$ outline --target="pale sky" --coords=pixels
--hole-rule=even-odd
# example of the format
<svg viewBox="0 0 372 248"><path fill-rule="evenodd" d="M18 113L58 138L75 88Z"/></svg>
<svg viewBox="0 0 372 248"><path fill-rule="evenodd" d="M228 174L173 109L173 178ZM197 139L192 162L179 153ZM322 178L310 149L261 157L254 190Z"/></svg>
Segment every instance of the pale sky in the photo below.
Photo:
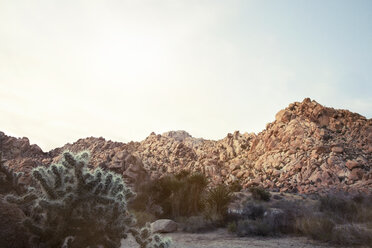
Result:
<svg viewBox="0 0 372 248"><path fill-rule="evenodd" d="M236 130L243 132L259 132L275 119L275 114L290 103L309 97L327 106L346 109L362 114L368 118L372 118L372 0L295 0L289 1L209 0L147 0L107 0L103 1L87 0L0 0L0 131L18 137L26 136L45 151L88 136L100 136L117 141L141 141L153 131L157 133L173 130L185 130L195 137L210 139L219 139Z"/></svg>

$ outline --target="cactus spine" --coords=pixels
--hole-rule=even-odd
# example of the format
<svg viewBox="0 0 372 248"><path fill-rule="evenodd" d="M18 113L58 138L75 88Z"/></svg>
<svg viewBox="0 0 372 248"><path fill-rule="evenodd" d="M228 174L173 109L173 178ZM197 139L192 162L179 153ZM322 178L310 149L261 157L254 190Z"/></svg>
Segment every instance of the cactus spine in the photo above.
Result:
<svg viewBox="0 0 372 248"><path fill-rule="evenodd" d="M16 172L5 165L6 160L3 159L3 155L1 151L0 153L0 193L14 193L18 195L25 193L25 189L24 185L19 182L20 177L24 174L21 172ZM2 173L3 175L2 177L1 175Z"/></svg>

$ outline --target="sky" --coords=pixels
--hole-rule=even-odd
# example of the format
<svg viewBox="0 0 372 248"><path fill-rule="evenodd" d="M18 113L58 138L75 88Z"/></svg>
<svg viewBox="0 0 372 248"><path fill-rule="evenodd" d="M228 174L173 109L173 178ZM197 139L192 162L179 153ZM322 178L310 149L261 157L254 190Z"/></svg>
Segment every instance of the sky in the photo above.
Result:
<svg viewBox="0 0 372 248"><path fill-rule="evenodd" d="M261 132L268 123L274 121L276 113L293 102L309 97L326 106L354 111L368 118L372 118L372 1L366 0L280 0L224 0L109 0L103 1L83 0L0 0L0 131L16 137L28 137L32 144L36 143L45 151L85 137L95 136L118 141L141 141L152 132L161 133L172 130L185 130L195 137L210 139L222 139L228 132Z"/></svg>

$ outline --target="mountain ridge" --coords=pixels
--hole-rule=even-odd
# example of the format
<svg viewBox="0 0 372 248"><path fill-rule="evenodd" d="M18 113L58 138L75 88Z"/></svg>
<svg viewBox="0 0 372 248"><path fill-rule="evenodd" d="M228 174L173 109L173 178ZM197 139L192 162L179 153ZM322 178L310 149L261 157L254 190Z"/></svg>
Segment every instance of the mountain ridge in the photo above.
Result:
<svg viewBox="0 0 372 248"><path fill-rule="evenodd" d="M308 193L332 189L350 191L372 191L372 120L346 110L332 109L307 98L300 102L292 103L277 113L273 122L267 124L265 129L258 133L241 133L236 131L219 140L210 140L193 137L185 131L171 131L161 134L152 133L142 141L125 143L91 137L78 140L45 153L36 145L30 145L27 138L13 138L1 132L2 150L9 166L26 173L25 181L30 170L37 165L47 165L58 160L61 152L66 149L75 152L83 150L90 150L92 157L92 165L110 169L122 174L131 183L161 176L167 173L173 173L183 170L198 171L207 175L213 183L231 183L238 180L245 187L260 185L275 190Z"/></svg>

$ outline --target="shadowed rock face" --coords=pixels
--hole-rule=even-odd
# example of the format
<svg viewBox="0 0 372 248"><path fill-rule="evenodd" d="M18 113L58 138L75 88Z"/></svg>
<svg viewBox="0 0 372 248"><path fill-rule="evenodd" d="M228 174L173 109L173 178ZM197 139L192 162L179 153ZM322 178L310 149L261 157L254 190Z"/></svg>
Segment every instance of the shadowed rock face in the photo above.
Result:
<svg viewBox="0 0 372 248"><path fill-rule="evenodd" d="M23 219L24 220L25 216L21 209L19 209L16 205L8 203L0 197L0 231L1 229L0 236L0 247L24 248L28 248L28 241L29 237L27 233L22 224Z"/></svg>
<svg viewBox="0 0 372 248"><path fill-rule="evenodd" d="M45 153L35 145L30 145L27 138L17 139L0 132L0 137L3 142L4 157L8 159L8 164L18 170L26 171L39 164L47 164L57 161L61 152L67 149L75 152L83 150L90 150L92 154L92 165L111 169L123 175L129 183L146 180L150 177L158 177L168 172L172 173L182 170L199 171L204 173L215 183L223 182L230 183L238 179L245 187L252 185L261 185L268 188L305 193L333 189L339 189L347 191L372 191L372 120L346 110L337 110L325 107L307 98L302 102L293 103L276 114L274 122L267 124L266 129L259 134L249 133L242 134L237 131L218 141L200 139L194 138L185 131L171 131L162 135L153 133L141 142L124 143L108 141L102 138L86 138Z"/></svg>

